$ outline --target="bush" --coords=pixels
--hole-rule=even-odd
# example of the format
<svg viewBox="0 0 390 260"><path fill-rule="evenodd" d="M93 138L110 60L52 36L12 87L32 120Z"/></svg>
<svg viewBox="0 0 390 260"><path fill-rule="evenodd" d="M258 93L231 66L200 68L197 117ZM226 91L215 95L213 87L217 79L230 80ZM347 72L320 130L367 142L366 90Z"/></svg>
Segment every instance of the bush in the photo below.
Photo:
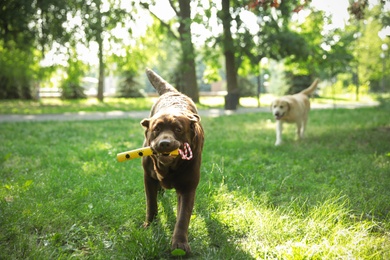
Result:
<svg viewBox="0 0 390 260"><path fill-rule="evenodd" d="M36 79L32 76L37 74L34 70L36 64L31 54L26 51L17 49L12 46L7 49L0 43L0 68L1 66L0 75L0 99L33 99L36 85L34 83Z"/></svg>
<svg viewBox="0 0 390 260"><path fill-rule="evenodd" d="M137 74L135 73L137 72L130 71L126 71L123 79L118 88L118 96L120 97L124 97L128 98L133 97L133 98L140 97L145 97L145 92L140 89L139 85L140 85L136 79Z"/></svg>
<svg viewBox="0 0 390 260"><path fill-rule="evenodd" d="M62 91L61 96L63 99L78 99L85 98L87 97L82 86L78 83L76 82L64 81L61 87Z"/></svg>

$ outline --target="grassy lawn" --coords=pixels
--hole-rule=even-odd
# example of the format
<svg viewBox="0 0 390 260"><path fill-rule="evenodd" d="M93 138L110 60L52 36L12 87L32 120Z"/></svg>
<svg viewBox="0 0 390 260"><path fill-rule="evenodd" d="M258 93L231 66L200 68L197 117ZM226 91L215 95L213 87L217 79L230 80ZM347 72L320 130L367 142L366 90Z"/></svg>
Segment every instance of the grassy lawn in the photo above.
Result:
<svg viewBox="0 0 390 260"><path fill-rule="evenodd" d="M311 112L306 140L299 143L294 140L294 126L286 127L283 146L275 147L274 123L270 114L256 114L236 115L202 119L206 134L202 168L202 177L190 226L191 259L390 259L390 103L378 107L349 110L315 110ZM2 123L0 127L0 259L170 259L170 240L175 221L176 199L174 191L164 192L159 201L159 220L150 229L139 228L144 220L145 206L141 160L116 163L116 153L141 147L143 138L143 130L138 120L105 120L99 121ZM148 102L142 109L151 107Z"/></svg>

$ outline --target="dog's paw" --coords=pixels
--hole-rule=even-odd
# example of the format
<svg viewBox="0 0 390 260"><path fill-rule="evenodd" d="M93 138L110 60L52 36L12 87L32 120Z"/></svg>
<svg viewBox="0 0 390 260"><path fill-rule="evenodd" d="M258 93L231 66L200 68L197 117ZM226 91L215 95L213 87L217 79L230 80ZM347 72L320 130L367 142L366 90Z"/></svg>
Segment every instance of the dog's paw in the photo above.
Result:
<svg viewBox="0 0 390 260"><path fill-rule="evenodd" d="M170 253L174 254L174 252L179 252L183 251L186 253L184 254L189 254L191 251L191 249L188 243L189 242L172 242L172 246L171 248L172 252Z"/></svg>
<svg viewBox="0 0 390 260"><path fill-rule="evenodd" d="M142 225L143 228L148 228L151 224L151 222L145 221Z"/></svg>

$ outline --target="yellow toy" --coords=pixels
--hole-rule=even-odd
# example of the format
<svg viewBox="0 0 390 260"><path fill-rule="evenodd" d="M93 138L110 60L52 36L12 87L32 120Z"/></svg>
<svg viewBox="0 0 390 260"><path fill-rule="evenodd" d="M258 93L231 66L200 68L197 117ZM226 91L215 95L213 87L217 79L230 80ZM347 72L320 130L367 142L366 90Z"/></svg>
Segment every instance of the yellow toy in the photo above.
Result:
<svg viewBox="0 0 390 260"><path fill-rule="evenodd" d="M117 154L117 158L118 162L122 162L133 159L138 158L145 156L150 156L154 154L155 154L151 148L152 147L145 147L133 150L132 150L125 152L119 153ZM175 156L179 155L179 149L178 149L171 151L168 156Z"/></svg>

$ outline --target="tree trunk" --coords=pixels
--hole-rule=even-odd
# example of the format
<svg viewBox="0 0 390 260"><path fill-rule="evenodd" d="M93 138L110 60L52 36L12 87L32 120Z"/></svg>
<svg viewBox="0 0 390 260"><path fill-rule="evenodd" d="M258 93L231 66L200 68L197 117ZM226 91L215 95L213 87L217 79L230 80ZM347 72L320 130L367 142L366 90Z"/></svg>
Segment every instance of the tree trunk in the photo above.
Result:
<svg viewBox="0 0 390 260"><path fill-rule="evenodd" d="M101 36L99 36L98 39L98 43L99 49L98 53L99 63L99 75L98 80L97 99L101 102L103 102L104 98L104 83L105 77L104 73L105 69L104 70L103 51L103 42Z"/></svg>
<svg viewBox="0 0 390 260"><path fill-rule="evenodd" d="M237 71L235 65L235 50L232 35L230 30L232 18L230 12L230 0L222 0L222 6L221 17L223 25L223 44L225 60L225 65L227 86L227 90L228 94L225 98L225 109L230 110L236 110L239 102L239 94L237 76Z"/></svg>
<svg viewBox="0 0 390 260"><path fill-rule="evenodd" d="M96 40L98 45L98 49L99 69L98 84L97 95L97 99L101 102L103 102L104 98L104 87L105 75L104 70L105 72L105 67L103 57L103 40L102 36L103 30L102 18L101 9L101 5L100 2L97 6L98 8L97 17L96 17L98 20L97 25Z"/></svg>
<svg viewBox="0 0 390 260"><path fill-rule="evenodd" d="M197 82L195 60L195 52L194 47L192 42L191 25L191 17L190 0L179 0L179 5L180 9L179 14L180 25L179 27L180 41L182 53L182 58L179 70L179 74L180 82L178 87L180 91L192 98L194 102L199 102L199 92Z"/></svg>

